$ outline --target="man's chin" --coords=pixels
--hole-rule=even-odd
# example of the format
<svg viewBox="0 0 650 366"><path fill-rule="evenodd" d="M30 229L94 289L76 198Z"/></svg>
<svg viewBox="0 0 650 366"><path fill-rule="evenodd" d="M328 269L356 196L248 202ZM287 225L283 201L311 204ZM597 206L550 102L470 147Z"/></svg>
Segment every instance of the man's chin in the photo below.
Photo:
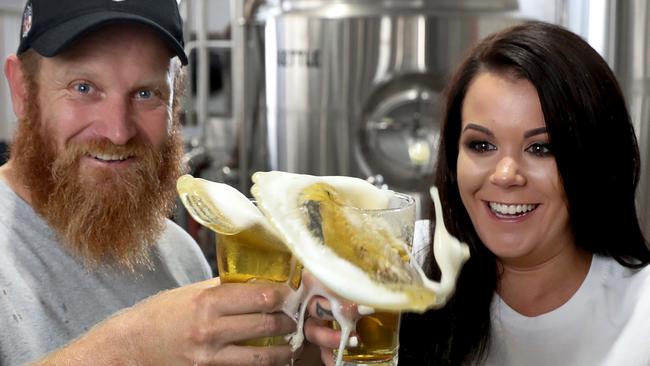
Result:
<svg viewBox="0 0 650 366"><path fill-rule="evenodd" d="M139 173L131 167L100 167L94 166L90 167L81 165L77 177L80 188L86 191L93 191L97 194L108 193L117 189L121 189L120 186L126 186L122 189L135 189L134 185L141 184L140 182L133 182L133 177Z"/></svg>

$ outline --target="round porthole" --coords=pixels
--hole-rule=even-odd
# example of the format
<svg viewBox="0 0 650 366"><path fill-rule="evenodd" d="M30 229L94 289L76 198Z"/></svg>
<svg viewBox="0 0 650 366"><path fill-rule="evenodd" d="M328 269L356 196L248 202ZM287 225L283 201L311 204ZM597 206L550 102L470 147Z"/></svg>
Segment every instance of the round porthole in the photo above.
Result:
<svg viewBox="0 0 650 366"><path fill-rule="evenodd" d="M389 186L399 189L415 189L429 185L434 169L441 123L440 118L440 94L419 82L414 82L410 80L397 81L393 86L378 91L376 96L371 99L363 113L359 141L360 151L359 162L365 174L371 177L381 176Z"/></svg>

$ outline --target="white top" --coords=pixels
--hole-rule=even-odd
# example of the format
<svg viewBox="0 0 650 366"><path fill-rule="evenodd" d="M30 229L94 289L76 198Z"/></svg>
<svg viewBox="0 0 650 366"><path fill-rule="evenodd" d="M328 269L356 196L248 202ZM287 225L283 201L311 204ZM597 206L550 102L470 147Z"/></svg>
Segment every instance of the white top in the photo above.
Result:
<svg viewBox="0 0 650 366"><path fill-rule="evenodd" d="M486 365L528 365L650 365L650 266L638 271L623 267L611 258L595 255L585 281L569 301L557 309L537 317L527 317L515 312L496 294L492 306L492 342Z"/></svg>

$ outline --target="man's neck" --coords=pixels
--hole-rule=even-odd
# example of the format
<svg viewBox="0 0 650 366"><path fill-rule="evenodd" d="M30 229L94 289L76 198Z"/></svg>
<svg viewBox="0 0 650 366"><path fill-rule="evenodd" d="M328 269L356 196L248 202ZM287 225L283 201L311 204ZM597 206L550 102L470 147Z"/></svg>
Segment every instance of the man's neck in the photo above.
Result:
<svg viewBox="0 0 650 366"><path fill-rule="evenodd" d="M11 158L9 161L0 167L0 180L4 181L15 193L25 201L31 205L31 196L29 191L27 187L17 178L14 166L14 163Z"/></svg>
<svg viewBox="0 0 650 366"><path fill-rule="evenodd" d="M498 291L501 298L512 308L519 313L526 316L537 316L551 311L565 304L577 291L584 281L589 271L591 263L592 254L578 248L572 245L553 257L537 265L525 268L517 267L501 263L500 268L502 272L499 282Z"/></svg>

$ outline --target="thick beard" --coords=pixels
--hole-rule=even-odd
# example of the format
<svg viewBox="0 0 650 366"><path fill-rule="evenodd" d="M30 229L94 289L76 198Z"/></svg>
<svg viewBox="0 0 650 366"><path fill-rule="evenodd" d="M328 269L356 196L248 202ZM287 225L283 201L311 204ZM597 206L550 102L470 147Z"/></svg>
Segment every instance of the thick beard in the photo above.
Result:
<svg viewBox="0 0 650 366"><path fill-rule="evenodd" d="M133 271L137 265L151 266L150 249L156 243L165 227L165 220L171 213L174 203L176 181L182 172L182 145L176 117L171 132L161 148L157 149L136 139L123 146L115 145L106 139L67 144L63 151L58 152L46 129L41 127L38 103L30 102L25 120L19 123L11 151L19 184L23 184L29 191L32 206L56 232L58 238L71 253L81 258L86 266L91 269L102 266L123 267ZM109 169L94 167L81 168L80 162L83 157L99 154L135 156L135 160L127 168ZM37 98L27 98L33 102Z"/></svg>

